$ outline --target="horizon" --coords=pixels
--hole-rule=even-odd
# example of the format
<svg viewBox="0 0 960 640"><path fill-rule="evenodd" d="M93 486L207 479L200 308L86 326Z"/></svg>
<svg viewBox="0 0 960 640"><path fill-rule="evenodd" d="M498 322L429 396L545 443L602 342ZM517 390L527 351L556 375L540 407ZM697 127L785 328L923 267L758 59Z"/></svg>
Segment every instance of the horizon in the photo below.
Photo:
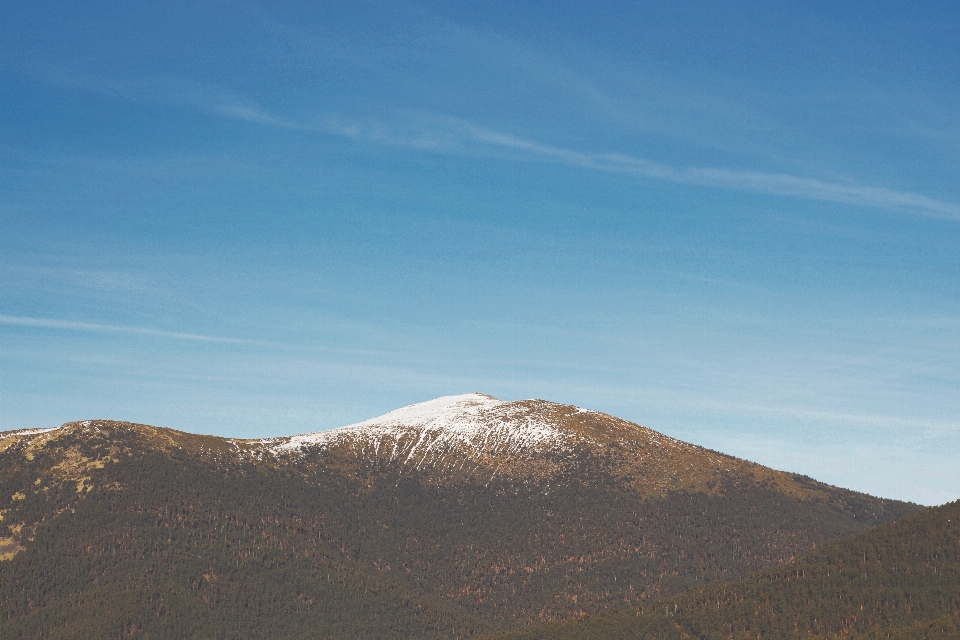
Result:
<svg viewBox="0 0 960 640"><path fill-rule="evenodd" d="M960 499L960 77L960 7L953 3L857 7L792 2L645 4L369 2L312 6L254 1L239 3L34 3L4 7L0 43L0 430L46 428L92 414L240 439L325 430L463 389L481 389L499 398L538 397L608 413L689 443L866 493L930 505Z"/></svg>
<svg viewBox="0 0 960 640"><path fill-rule="evenodd" d="M295 438L299 436L313 435L341 429L348 429L389 416L390 414L403 413L403 410L430 404L434 404L439 400L458 398L464 398L472 396L481 396L504 403L537 401L553 404L563 404L540 398L530 398L511 400L502 400L481 392L474 392L444 396L392 409L380 415L374 416L357 422L310 432L293 433L276 435L268 438L236 438L210 433L177 429L176 427L160 425L151 425L107 418L91 418L69 421L55 427L27 429L19 430L20 431L37 431L41 432L54 431L68 425L79 424L85 426L95 422L110 422L135 426L146 426L154 428L168 429L194 435L208 436L236 440L251 440L258 441L289 438ZM942 503L921 505L927 507L942 506L958 500L949 500ZM708 451L725 455L730 455L723 451L719 451L703 447ZM589 408L566 404L585 411L594 411ZM849 487L833 484L835 488L854 490ZM898 499L887 496L873 496L884 499L896 500ZM634 423L641 427L649 429L645 425ZM7 433L14 433L18 431L8 431ZM756 462L747 459L741 458L750 462ZM777 471L786 471L779 469L773 469ZM819 481L816 477L811 479Z"/></svg>

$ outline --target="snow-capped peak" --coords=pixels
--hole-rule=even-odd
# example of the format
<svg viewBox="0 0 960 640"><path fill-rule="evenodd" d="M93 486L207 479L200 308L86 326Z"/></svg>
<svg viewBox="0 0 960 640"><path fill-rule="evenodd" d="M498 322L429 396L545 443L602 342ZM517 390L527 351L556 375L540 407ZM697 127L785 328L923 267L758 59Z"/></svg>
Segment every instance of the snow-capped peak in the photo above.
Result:
<svg viewBox="0 0 960 640"><path fill-rule="evenodd" d="M472 418L479 416L482 412L491 410L506 403L486 394L476 393L445 396L393 410L382 416L344 427L344 429L377 425L385 427L390 426L409 426L443 428L454 428L462 426Z"/></svg>
<svg viewBox="0 0 960 640"><path fill-rule="evenodd" d="M504 402L485 394L472 393L443 397L394 410L382 416L333 430L295 436L273 447L277 453L313 447L325 448L337 444L355 443L364 448L370 447L378 453L388 453L390 458L419 465L428 460L449 454L476 456L511 456L534 450L565 448L572 435L547 422L537 409L545 403L538 401Z"/></svg>

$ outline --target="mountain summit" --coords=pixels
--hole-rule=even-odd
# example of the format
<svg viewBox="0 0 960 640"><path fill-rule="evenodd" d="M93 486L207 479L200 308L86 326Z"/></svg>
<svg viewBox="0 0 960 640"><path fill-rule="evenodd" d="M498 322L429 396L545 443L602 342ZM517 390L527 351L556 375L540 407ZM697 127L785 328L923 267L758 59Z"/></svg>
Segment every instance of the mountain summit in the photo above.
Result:
<svg viewBox="0 0 960 640"><path fill-rule="evenodd" d="M351 446L366 450L372 446L372 455L380 455L381 450L395 460L421 468L425 465L441 463L449 456L463 456L479 461L490 458L508 459L536 452L558 451L569 448L573 433L563 429L549 409L560 406L535 400L512 402L505 402L484 394L473 393L444 397L394 410L380 417L330 431L324 431L283 439L270 449L279 452L315 447L329 448Z"/></svg>
<svg viewBox="0 0 960 640"><path fill-rule="evenodd" d="M481 394L465 394L413 405L341 429L273 439L235 440L109 420L74 421L58 428L0 433L0 637L313 638L321 628L328 638L446 638L491 631L519 622L570 618L614 607L637 604L719 580L737 579L756 569L778 565L823 544L915 510L916 506L844 490L685 443L611 415L541 400L503 401Z"/></svg>
<svg viewBox="0 0 960 640"><path fill-rule="evenodd" d="M435 476L451 475L460 478L466 475L489 481L499 474L518 478L560 474L571 471L569 463L588 453L625 447L638 457L632 461L634 467L653 455L662 461L697 450L704 459L699 462L713 470L724 466L720 456L667 437L654 431L598 412L541 400L502 401L486 394L472 393L445 397L397 409L377 418L336 429L263 442L276 455L321 451L392 464L398 468L430 472ZM620 463L630 465L625 455Z"/></svg>
<svg viewBox="0 0 960 640"><path fill-rule="evenodd" d="M672 491L692 491L716 494L741 483L758 483L794 497L832 501L840 499L834 488L671 438L659 432L604 413L538 399L503 401L480 392L442 397L396 409L381 416L336 429L255 442L291 465L302 457L336 458L343 464L353 463L364 468L375 462L381 467L438 481L469 481L486 483L499 477L516 481L590 482L599 478L615 479L618 485L631 488L643 496L664 495ZM872 521L878 514L866 516Z"/></svg>

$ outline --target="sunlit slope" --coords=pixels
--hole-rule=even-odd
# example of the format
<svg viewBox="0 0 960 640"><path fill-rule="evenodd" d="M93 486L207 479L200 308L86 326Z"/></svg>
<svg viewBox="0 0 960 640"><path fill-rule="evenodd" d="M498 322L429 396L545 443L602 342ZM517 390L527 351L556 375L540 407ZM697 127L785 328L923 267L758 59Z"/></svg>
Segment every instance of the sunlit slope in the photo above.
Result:
<svg viewBox="0 0 960 640"><path fill-rule="evenodd" d="M960 638L960 501L881 525L871 531L824 546L785 566L761 572L739 583L716 584L641 607L599 615L589 620L536 627L496 636L500 640L608 640L633 637L674 639L687 638L720 639L731 638L900 639Z"/></svg>
<svg viewBox="0 0 960 640"><path fill-rule="evenodd" d="M601 477L646 496L664 495L676 491L718 494L740 482L758 483L788 496L809 500L834 502L838 508L873 522L884 519L881 500L860 501L859 496L796 475L781 472L665 436L653 430L600 412L541 400L501 401L481 393L445 397L393 411L383 416L338 429L260 442L278 457L301 463L308 462L315 456L359 470L375 464L443 482L462 481L485 483L497 477L524 482L556 479L561 482Z"/></svg>
<svg viewBox="0 0 960 640"><path fill-rule="evenodd" d="M621 606L641 606L655 598L784 563L817 546L915 510L915 506L838 489L690 445L604 414L537 400L505 403L477 393L419 404L340 430L271 440L239 441L121 422L84 421L45 431L0 433L0 593L0 637L87 637L150 634L154 637L315 637L319 627L335 638L442 638L497 630L514 623L568 618Z"/></svg>

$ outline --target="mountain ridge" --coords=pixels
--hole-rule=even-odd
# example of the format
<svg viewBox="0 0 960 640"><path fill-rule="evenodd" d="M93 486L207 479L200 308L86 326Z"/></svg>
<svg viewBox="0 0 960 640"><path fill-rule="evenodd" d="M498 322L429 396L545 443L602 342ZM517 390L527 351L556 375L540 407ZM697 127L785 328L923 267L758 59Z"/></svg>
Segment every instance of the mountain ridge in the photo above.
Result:
<svg viewBox="0 0 960 640"><path fill-rule="evenodd" d="M263 464L294 464L305 456L329 455L358 472L363 462L375 461L403 472L411 467L435 479L488 482L500 474L516 479L531 478L541 480L577 472L570 461L588 451L595 456L593 462L617 469L614 473L646 497L681 490L713 493L723 490L723 478L731 476L776 486L779 491L804 499L823 498L823 484L799 474L780 471L676 439L651 429L598 411L536 399L505 401L477 392L443 397L398 408L381 416L334 429L270 438L229 438L112 420L86 420L65 423L59 427L0 432L0 451L19 440L30 438L28 449L72 430L87 431L105 427L138 430L151 444L164 450L177 447L254 459Z"/></svg>
<svg viewBox="0 0 960 640"><path fill-rule="evenodd" d="M541 400L503 402L475 393L413 405L333 432L270 439L236 440L129 423L89 420L41 431L0 433L0 531L11 557L0 562L0 618L2 637L73 637L66 630L84 607L115 608L117 625L156 637L308 637L317 624L337 630L331 637L438 638L494 631L519 621L560 620L654 599L786 562L817 546L917 510L917 506L840 489L684 443L613 416ZM56 589L37 590L36 575L52 576ZM86 637L102 635L102 623L90 618Z"/></svg>

